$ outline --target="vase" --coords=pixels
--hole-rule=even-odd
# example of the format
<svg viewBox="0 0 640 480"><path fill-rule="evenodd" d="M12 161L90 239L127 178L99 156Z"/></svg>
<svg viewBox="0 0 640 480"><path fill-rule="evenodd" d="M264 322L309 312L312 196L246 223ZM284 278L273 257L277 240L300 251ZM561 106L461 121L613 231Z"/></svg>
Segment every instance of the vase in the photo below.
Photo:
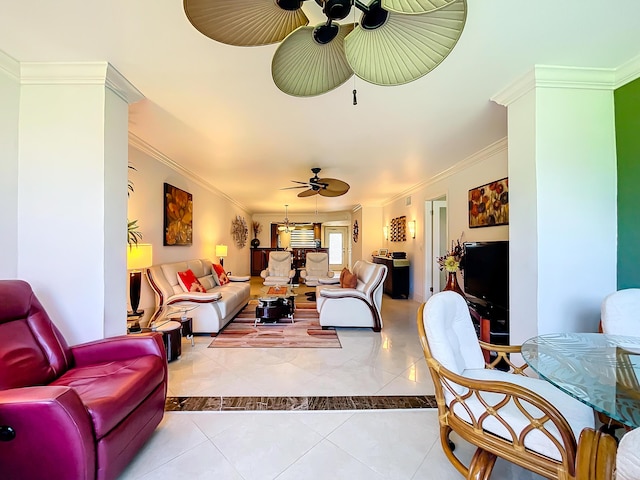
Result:
<svg viewBox="0 0 640 480"><path fill-rule="evenodd" d="M251 240L251 245L253 248L257 248L260 244L260 240L256 237L255 238Z"/></svg>
<svg viewBox="0 0 640 480"><path fill-rule="evenodd" d="M446 290L454 291L458 293L464 297L465 296L463 291L459 285L457 278L457 271L452 272L448 272L448 276L446 284L442 291L448 291Z"/></svg>

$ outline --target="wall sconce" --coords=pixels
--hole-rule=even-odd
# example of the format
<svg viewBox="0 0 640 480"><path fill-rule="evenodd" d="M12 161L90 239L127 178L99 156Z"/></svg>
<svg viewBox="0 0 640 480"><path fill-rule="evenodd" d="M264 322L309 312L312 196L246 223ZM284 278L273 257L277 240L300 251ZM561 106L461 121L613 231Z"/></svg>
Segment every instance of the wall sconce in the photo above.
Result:
<svg viewBox="0 0 640 480"><path fill-rule="evenodd" d="M385 241L386 240L388 240L388 226L384 226L383 229L383 233Z"/></svg>
<svg viewBox="0 0 640 480"><path fill-rule="evenodd" d="M132 311L128 316L138 316L142 313L137 311L139 305L141 289L141 283L142 269L152 265L152 244L135 244L127 247L127 269L129 270L130 296L130 300Z"/></svg>
<svg viewBox="0 0 640 480"><path fill-rule="evenodd" d="M225 245L221 244L215 246L215 254L220 260L220 265L223 266L223 260L225 256L226 258L228 251L228 247Z"/></svg>
<svg viewBox="0 0 640 480"><path fill-rule="evenodd" d="M408 223L409 233L411 237L415 239L416 233L416 221L414 220L409 222Z"/></svg>

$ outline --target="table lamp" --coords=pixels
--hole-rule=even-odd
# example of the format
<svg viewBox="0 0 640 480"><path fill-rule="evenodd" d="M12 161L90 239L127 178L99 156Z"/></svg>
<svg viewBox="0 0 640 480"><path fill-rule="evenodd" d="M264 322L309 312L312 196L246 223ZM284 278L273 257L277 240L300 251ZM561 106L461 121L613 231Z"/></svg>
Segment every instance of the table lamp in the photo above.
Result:
<svg viewBox="0 0 640 480"><path fill-rule="evenodd" d="M215 255L219 258L220 262L220 265L223 266L223 258L227 256L228 250L227 246L222 244L215 246Z"/></svg>
<svg viewBox="0 0 640 480"><path fill-rule="evenodd" d="M137 311L139 305L141 289L141 283L142 269L152 264L152 244L138 244L127 246L127 268L129 271L130 293L130 300L132 311L128 316L138 316L142 314Z"/></svg>

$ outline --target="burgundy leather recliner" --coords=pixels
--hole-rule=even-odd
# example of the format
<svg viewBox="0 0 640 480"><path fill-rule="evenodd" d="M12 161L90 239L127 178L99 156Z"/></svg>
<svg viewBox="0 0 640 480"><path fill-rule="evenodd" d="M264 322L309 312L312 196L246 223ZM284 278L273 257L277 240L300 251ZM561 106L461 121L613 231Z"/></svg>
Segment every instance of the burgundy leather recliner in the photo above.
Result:
<svg viewBox="0 0 640 480"><path fill-rule="evenodd" d="M69 347L26 282L18 280L0 280L0 478L7 480L48 479L56 480L115 479L124 469L153 432L163 417L167 386L167 362L161 335L157 333L114 337Z"/></svg>

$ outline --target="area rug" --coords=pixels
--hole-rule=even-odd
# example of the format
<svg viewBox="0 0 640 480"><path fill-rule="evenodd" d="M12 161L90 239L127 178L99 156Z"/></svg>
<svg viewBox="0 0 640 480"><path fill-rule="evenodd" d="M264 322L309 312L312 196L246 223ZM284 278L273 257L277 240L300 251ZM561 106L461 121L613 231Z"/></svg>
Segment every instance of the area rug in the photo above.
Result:
<svg viewBox="0 0 640 480"><path fill-rule="evenodd" d="M254 328L256 301L252 300L238 315L235 319L222 330L212 341L208 348L342 348L336 331L332 328L322 329L314 302L296 302L293 324L289 318L280 319L277 323L259 323Z"/></svg>

